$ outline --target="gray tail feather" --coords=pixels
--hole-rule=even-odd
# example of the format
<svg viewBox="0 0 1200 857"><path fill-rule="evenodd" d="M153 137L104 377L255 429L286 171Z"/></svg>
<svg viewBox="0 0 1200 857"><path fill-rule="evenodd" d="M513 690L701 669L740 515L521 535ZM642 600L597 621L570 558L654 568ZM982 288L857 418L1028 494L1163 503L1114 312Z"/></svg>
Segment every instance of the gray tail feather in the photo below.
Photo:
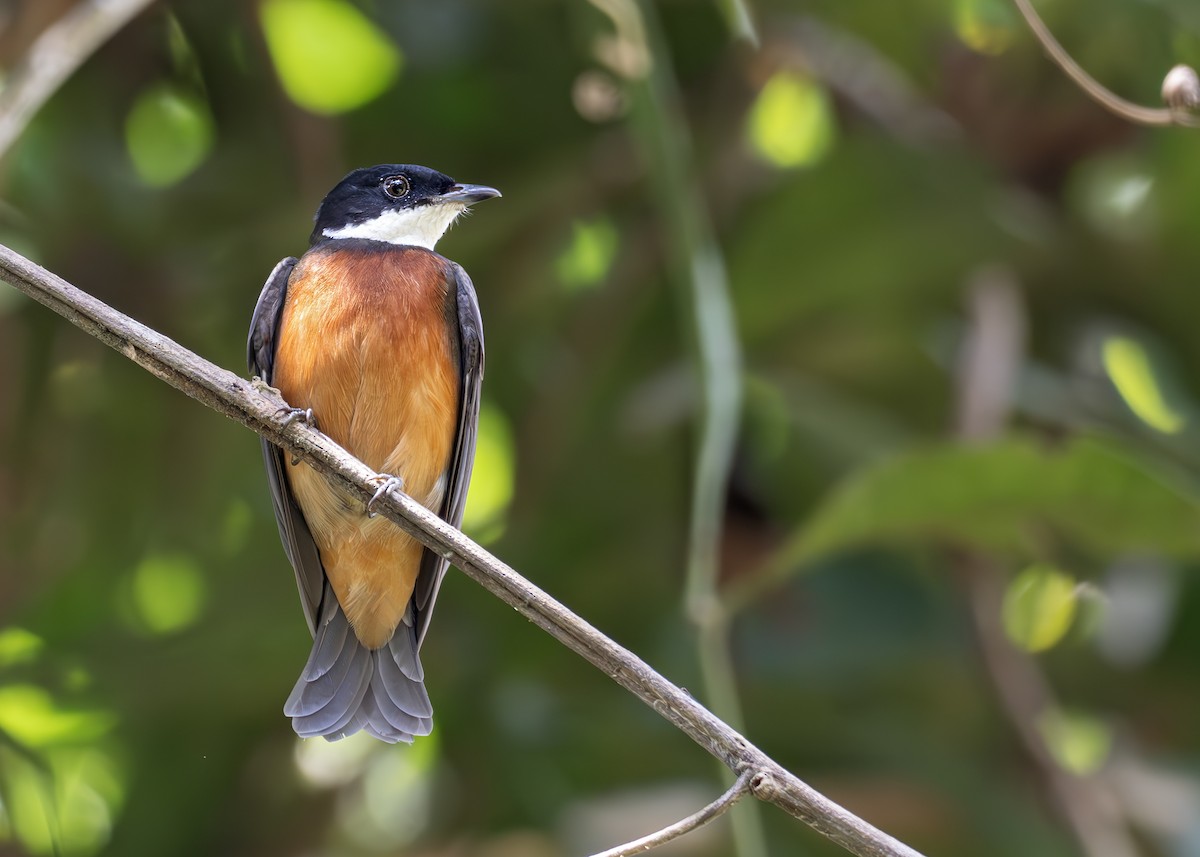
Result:
<svg viewBox="0 0 1200 857"><path fill-rule="evenodd" d="M325 588L322 611L310 657L283 710L291 718L296 732L301 737L323 737L332 742L363 730L382 741L412 743L414 737L430 734L432 727L432 706L423 684L423 671L419 660L411 606L388 644L375 651L368 650L358 640L327 581Z"/></svg>

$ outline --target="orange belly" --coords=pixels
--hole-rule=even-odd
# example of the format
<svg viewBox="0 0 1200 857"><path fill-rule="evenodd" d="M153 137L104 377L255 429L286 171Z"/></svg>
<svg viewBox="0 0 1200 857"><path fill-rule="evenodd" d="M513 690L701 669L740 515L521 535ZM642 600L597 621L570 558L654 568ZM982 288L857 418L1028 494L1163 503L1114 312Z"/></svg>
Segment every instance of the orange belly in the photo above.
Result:
<svg viewBox="0 0 1200 857"><path fill-rule="evenodd" d="M456 344L447 315L447 290L439 256L423 249L391 247L378 250L315 250L303 257L291 276L281 322L272 382L292 406L312 408L318 428L377 471L401 477L405 492L434 511L440 510L458 414L459 380L456 368ZM332 587L360 641L372 650L387 643L404 614L419 570L423 546L383 518L367 519L364 505L302 463L287 468L290 484L315 540Z"/></svg>

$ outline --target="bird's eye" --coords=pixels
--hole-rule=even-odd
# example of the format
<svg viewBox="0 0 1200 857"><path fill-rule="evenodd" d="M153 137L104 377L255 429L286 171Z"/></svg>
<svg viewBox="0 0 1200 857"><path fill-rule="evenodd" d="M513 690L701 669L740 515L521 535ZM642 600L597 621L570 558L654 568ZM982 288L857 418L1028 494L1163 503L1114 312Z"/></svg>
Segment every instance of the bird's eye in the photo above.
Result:
<svg viewBox="0 0 1200 857"><path fill-rule="evenodd" d="M384 178L382 183L384 190L390 197L398 199L406 195L410 189L410 183L407 177L403 175L395 175Z"/></svg>

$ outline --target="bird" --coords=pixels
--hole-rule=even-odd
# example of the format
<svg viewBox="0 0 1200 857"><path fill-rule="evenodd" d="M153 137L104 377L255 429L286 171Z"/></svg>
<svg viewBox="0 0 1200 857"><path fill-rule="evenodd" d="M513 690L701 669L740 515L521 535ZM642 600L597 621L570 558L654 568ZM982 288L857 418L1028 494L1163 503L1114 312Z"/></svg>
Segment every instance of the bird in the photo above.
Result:
<svg viewBox="0 0 1200 857"><path fill-rule="evenodd" d="M434 251L443 234L472 204L502 195L492 187L460 183L431 168L405 164L385 164L351 171L324 197L317 210L307 251L279 262L267 279L253 312L247 345L249 370L257 383L281 396L287 420L307 420L378 473L376 494L367 504L263 438L262 449L279 533L295 577L313 646L307 662L283 708L298 736L335 740L363 731L387 743L409 742L432 731L432 709L419 656L448 561L372 511L374 503L397 486L455 527L461 524L474 458L484 361L483 327L475 287L463 267Z"/></svg>

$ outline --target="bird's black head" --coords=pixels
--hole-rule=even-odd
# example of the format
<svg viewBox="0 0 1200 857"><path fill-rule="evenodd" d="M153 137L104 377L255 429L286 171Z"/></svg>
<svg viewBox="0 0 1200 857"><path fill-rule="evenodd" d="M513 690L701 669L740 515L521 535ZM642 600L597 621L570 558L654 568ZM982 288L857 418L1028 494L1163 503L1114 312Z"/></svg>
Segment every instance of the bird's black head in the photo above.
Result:
<svg viewBox="0 0 1200 857"><path fill-rule="evenodd" d="M312 244L329 239L359 238L398 244L422 246L431 249L458 216L470 205L483 199L500 196L500 192L487 186L462 184L437 171L417 165L388 164L355 170L347 175L325 198L318 209L311 239Z"/></svg>

